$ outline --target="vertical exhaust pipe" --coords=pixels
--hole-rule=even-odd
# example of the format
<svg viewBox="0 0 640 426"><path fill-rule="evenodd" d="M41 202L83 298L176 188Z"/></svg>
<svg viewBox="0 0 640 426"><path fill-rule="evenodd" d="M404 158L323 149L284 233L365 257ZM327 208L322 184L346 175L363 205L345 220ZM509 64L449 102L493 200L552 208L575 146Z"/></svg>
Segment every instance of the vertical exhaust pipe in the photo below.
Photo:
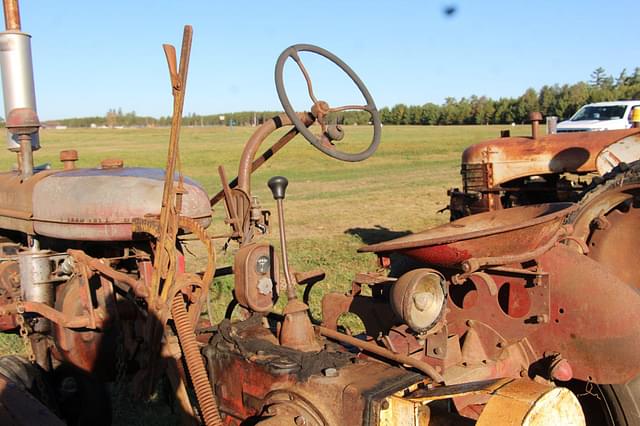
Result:
<svg viewBox="0 0 640 426"><path fill-rule="evenodd" d="M5 31L0 33L0 72L2 80L4 103L5 118L8 118L12 111L18 109L27 109L36 112L36 104L31 49L31 36L21 31L21 24L19 11L18 0L3 0L3 4L5 23ZM7 136L8 149L14 152L20 152L19 135L8 131ZM31 135L31 149L34 151L40 148L38 132L36 132Z"/></svg>

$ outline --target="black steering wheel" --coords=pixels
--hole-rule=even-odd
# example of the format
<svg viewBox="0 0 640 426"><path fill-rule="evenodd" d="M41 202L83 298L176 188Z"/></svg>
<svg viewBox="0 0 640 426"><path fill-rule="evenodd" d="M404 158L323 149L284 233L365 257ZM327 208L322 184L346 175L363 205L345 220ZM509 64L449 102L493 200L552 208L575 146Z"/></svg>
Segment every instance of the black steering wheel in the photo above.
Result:
<svg viewBox="0 0 640 426"><path fill-rule="evenodd" d="M371 95L362 81L350 67L335 55L324 49L310 44L298 44L289 47L280 54L275 67L275 80L277 93L285 112L298 131L313 145L322 152L339 160L353 162L361 161L371 156L376 150L380 142L382 127L379 112ZM311 52L319 55L334 63L346 73L358 88L366 101L366 105L349 105L332 108L324 101L318 101L313 92L311 80L298 54L302 51ZM364 150L357 153L347 153L336 149L332 142L342 140L343 132L339 126L328 126L325 122L326 115L332 112L347 111L349 110L361 110L369 112L373 126L373 134L371 144ZM322 129L322 133L319 137L313 134L296 113L292 107L285 90L283 79L284 64L289 57L295 61L303 74L307 84L309 95L313 103L311 113Z"/></svg>

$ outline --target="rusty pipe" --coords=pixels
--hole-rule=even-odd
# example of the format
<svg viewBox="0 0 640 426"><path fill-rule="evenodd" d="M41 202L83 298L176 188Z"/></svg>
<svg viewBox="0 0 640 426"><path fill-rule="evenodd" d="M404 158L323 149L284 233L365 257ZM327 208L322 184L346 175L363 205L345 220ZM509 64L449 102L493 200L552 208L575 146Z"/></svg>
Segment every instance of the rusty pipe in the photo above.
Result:
<svg viewBox="0 0 640 426"><path fill-rule="evenodd" d="M80 263L87 265L90 269L94 270L117 281L125 284L131 288L136 296L145 298L148 297L149 293L143 281L137 280L124 273L120 272L103 263L98 259L91 257L82 251L80 250L73 250L69 249L68 254Z"/></svg>
<svg viewBox="0 0 640 426"><path fill-rule="evenodd" d="M541 113L536 111L537 112L531 112L529 115L529 120L531 121L532 131L532 139L536 140L537 139L539 138L539 123L542 119L542 115Z"/></svg>
<svg viewBox="0 0 640 426"><path fill-rule="evenodd" d="M252 162L250 174L255 171L274 155L299 133L295 127L284 135L260 156ZM223 188L215 195L210 200L210 205L213 206L225 197L225 189ZM238 184L238 176L229 183L229 188L235 188Z"/></svg>
<svg viewBox="0 0 640 426"><path fill-rule="evenodd" d="M259 148L266 138L277 129L284 126L291 125L291 121L286 114L282 113L266 122L258 128L246 143L240 160L238 172L238 188L248 194L250 194L250 180L253 169L253 165L254 159ZM298 113L298 115L305 125L309 125L313 124L312 117L307 113ZM289 137L289 141L296 134L296 132Z"/></svg>
<svg viewBox="0 0 640 426"><path fill-rule="evenodd" d="M18 0L4 0L3 4L5 23L5 27L6 31L21 31L21 22L20 17Z"/></svg>
<svg viewBox="0 0 640 426"><path fill-rule="evenodd" d="M199 350L192 324L184 304L182 295L179 291L172 300L171 311L180 343L186 363L189 375L193 384L199 406L206 426L223 426L223 424L212 389L211 383L209 381L202 357Z"/></svg>
<svg viewBox="0 0 640 426"><path fill-rule="evenodd" d="M65 328L88 328L90 323L88 316L79 316L71 317L43 303L27 301L21 302L25 312L35 313ZM18 303L11 303L0 308L0 315L4 315L8 314L13 315L18 312Z"/></svg>
<svg viewBox="0 0 640 426"><path fill-rule="evenodd" d="M320 334L331 339L340 341L347 344L357 347L363 350L399 363L408 365L421 371L435 381L441 383L445 381L440 373L438 373L434 367L423 361L404 355L394 353L387 349L370 342L366 342L331 329L320 326L316 326Z"/></svg>
<svg viewBox="0 0 640 426"><path fill-rule="evenodd" d="M31 137L28 135L20 135L19 139L20 153L21 161L20 159L21 169L20 167L21 178L23 181L27 179L33 175L33 154L31 142Z"/></svg>

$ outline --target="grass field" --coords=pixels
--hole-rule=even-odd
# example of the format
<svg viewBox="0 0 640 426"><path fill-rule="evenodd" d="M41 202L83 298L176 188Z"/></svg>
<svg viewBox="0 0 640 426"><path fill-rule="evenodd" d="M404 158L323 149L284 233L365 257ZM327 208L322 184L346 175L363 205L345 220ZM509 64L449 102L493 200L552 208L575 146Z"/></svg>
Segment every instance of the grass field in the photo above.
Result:
<svg viewBox="0 0 640 426"><path fill-rule="evenodd" d="M502 126L385 126L379 151L369 160L359 163L345 163L326 157L299 136L252 177L253 194L259 196L263 206L275 212L275 204L266 185L268 178L275 175L287 176L290 182L285 203L290 261L294 269L301 271L322 268L328 278L314 287L311 306L314 317L319 318L318 306L322 292L347 290L355 273L374 270L376 265L374 256L355 253L357 248L367 243L391 238L401 233L421 230L448 220L448 213L435 213L447 205L446 189L460 185L459 162L461 152L469 145L482 140L497 137ZM61 167L57 157L61 149L76 149L79 153L78 167L95 167L103 158L122 158L127 166L165 167L169 130L164 129L88 129L44 130L41 134L42 149L35 154L37 164L50 162L54 168ZM212 194L219 190L220 185L216 169L221 163L226 168L228 177L235 176L238 162L244 144L254 128L183 128L181 143L182 168L185 174L197 180ZM222 318L224 305L230 300L231 279L215 282L212 290L217 319ZM365 146L370 136L370 127L347 127L344 145L360 147ZM214 212L213 235L226 232L223 205L219 203ZM0 353L20 352L20 344L13 339L0 339ZM15 161L15 157L7 152L0 159L0 169L7 170ZM219 267L230 263L234 247L226 253L219 252ZM202 266L196 245L191 249L197 256L186 259L197 269ZM526 126L511 127L512 135L526 135L531 130ZM277 225L274 221L269 239L277 246ZM129 424L149 424L150 418L143 416L140 423L133 423L131 418L122 422ZM224 241L216 245L220 251Z"/></svg>

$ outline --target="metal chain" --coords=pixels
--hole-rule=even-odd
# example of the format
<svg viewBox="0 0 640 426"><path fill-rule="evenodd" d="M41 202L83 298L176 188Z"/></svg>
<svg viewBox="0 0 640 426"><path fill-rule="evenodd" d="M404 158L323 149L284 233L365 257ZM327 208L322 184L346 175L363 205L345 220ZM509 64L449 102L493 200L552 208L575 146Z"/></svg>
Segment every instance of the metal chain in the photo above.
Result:
<svg viewBox="0 0 640 426"><path fill-rule="evenodd" d="M116 360L116 371L115 388L118 394L119 400L126 390L126 375L127 371L126 364L126 355L123 332L122 323L119 332L117 341Z"/></svg>
<svg viewBox="0 0 640 426"><path fill-rule="evenodd" d="M37 371L34 379L39 395L40 401L46 406L50 406L49 394L46 388L39 368L36 362L36 357L31 340L29 337L29 332L24 317L25 309L20 294L15 295L17 316L16 314L16 319L19 329L19 334L22 339L24 345L27 352L27 358Z"/></svg>
<svg viewBox="0 0 640 426"><path fill-rule="evenodd" d="M26 326L24 317L25 309L22 301L19 295L16 298L16 312L17 310L16 320L18 324L20 337L21 337L27 353L28 360L32 363L36 363L36 357L33 348L32 343L29 337L29 332Z"/></svg>

